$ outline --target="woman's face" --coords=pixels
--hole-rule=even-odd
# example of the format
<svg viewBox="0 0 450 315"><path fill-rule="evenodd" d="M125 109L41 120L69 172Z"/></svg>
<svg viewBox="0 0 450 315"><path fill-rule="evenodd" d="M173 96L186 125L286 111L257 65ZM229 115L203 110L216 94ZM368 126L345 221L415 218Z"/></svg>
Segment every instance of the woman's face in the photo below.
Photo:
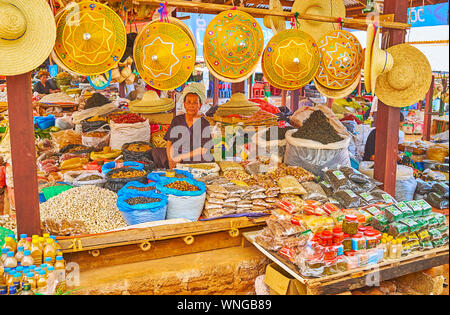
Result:
<svg viewBox="0 0 450 315"><path fill-rule="evenodd" d="M192 115L197 115L201 107L201 104L199 96L195 94L188 94L185 99L184 106L187 114Z"/></svg>
<svg viewBox="0 0 450 315"><path fill-rule="evenodd" d="M47 81L47 76L46 75L42 75L40 79L40 80L44 85Z"/></svg>

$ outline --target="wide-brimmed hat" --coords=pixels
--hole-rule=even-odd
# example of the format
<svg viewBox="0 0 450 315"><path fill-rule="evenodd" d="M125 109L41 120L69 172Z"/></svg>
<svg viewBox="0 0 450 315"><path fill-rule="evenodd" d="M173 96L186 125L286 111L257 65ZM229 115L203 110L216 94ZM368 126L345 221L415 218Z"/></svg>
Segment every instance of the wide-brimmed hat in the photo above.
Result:
<svg viewBox="0 0 450 315"><path fill-rule="evenodd" d="M135 41L134 50L134 58L137 69L142 79L148 84L158 90L171 90L177 88L186 82L191 75L194 69L196 57L196 47L191 35L181 21L172 18L167 22L154 21L146 25L139 34Z"/></svg>
<svg viewBox="0 0 450 315"><path fill-rule="evenodd" d="M380 45L379 35L380 33L380 28L377 28L374 41L373 43L372 52L370 63L371 63L370 68L370 77L371 91L376 94L375 87L378 76L382 75L383 73L387 73L391 70L394 65L394 60L391 54L387 50L383 50L379 47Z"/></svg>
<svg viewBox="0 0 450 315"><path fill-rule="evenodd" d="M266 15L263 20L264 25L268 28L272 30L274 34L278 34L277 33L286 29L286 22L284 17L278 16L274 16ZM269 10L274 11L278 11L283 12L283 7L280 1L281 0L270 0L269 3Z"/></svg>
<svg viewBox="0 0 450 315"><path fill-rule="evenodd" d="M378 76L376 83L375 92L377 96L384 104L395 107L404 107L409 106L423 99L430 87L432 79L432 70L428 60L424 54L418 49L408 44L400 44L387 49L387 51L393 58L394 62L391 70Z"/></svg>
<svg viewBox="0 0 450 315"><path fill-rule="evenodd" d="M46 0L0 0L0 75L12 76L29 72L38 67L48 58L54 46L56 35L56 29L52 12Z"/></svg>
<svg viewBox="0 0 450 315"><path fill-rule="evenodd" d="M221 13L214 17L206 29L203 49L203 55L207 66L214 75L225 82L239 82L244 80L252 74L256 68L258 64L264 48L264 38L262 30L257 21L249 14L239 10L228 10Z"/></svg>
<svg viewBox="0 0 450 315"><path fill-rule="evenodd" d="M280 32L271 38L263 53L262 63L263 73L265 73L265 77L271 84L284 90L293 90L298 89L310 83L317 72L320 64L320 53L314 38L307 33L297 29L291 29Z"/></svg>
<svg viewBox="0 0 450 315"><path fill-rule="evenodd" d="M59 62L63 63L65 67L76 73L84 75L96 75L105 73L117 66L125 52L127 41L126 30L122 20L114 11L107 6L98 2L90 1L83 1L79 3L71 3L65 7L56 22L57 26L57 36L54 51L58 58Z"/></svg>
<svg viewBox="0 0 450 315"><path fill-rule="evenodd" d="M330 89L336 89L341 90L351 85L360 74L362 69L364 59L362 46L356 37L352 33L342 30L338 30L329 32L319 39L318 46L322 56L322 59L316 77L317 81L323 86Z"/></svg>
<svg viewBox="0 0 450 315"><path fill-rule="evenodd" d="M365 91L368 93L372 92L370 79L371 77L371 63L372 49L375 38L375 30L374 23L373 25L372 23L368 25L366 36L367 39L366 42L365 56L364 63L364 75Z"/></svg>
<svg viewBox="0 0 450 315"><path fill-rule="evenodd" d="M236 115L250 116L254 114L260 110L258 104L253 102L249 101L244 94L240 93L236 93L231 96L229 101L219 106L218 110L216 111L215 115L220 116L226 116L235 114Z"/></svg>
<svg viewBox="0 0 450 315"><path fill-rule="evenodd" d="M346 14L346 10L344 2L341 0L295 0L294 5L293 3L291 11L294 15L297 11L300 15L306 14L339 18L345 18ZM309 33L317 40L325 34L331 31L340 29L339 23L331 23L307 20L300 19L300 29Z"/></svg>
<svg viewBox="0 0 450 315"><path fill-rule="evenodd" d="M134 112L156 113L160 112L164 112L172 110L175 106L174 100L167 98L160 98L156 92L152 90L153 91L148 91L144 94L142 99L134 101L130 103L130 110Z"/></svg>
<svg viewBox="0 0 450 315"><path fill-rule="evenodd" d="M357 87L361 79L361 74L359 74L357 78L353 81L351 85L343 89L330 89L323 86L318 82L316 78L314 78L314 84L317 90L323 95L329 98L335 99L339 99L344 98L351 94Z"/></svg>

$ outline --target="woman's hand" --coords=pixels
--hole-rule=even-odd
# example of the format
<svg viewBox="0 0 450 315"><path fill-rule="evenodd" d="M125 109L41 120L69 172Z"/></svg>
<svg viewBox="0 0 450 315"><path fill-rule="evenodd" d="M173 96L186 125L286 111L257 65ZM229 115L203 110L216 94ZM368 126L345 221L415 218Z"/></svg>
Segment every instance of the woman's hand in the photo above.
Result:
<svg viewBox="0 0 450 315"><path fill-rule="evenodd" d="M169 157L169 168L172 169L176 168L177 164L181 162L182 160L183 159L179 156L176 156L178 157L171 159L173 158Z"/></svg>

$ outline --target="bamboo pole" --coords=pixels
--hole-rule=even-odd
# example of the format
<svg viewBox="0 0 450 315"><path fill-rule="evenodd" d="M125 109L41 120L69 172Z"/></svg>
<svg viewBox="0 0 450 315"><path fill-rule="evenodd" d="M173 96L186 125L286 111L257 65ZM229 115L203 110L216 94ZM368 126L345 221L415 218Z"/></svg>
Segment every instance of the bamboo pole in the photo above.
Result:
<svg viewBox="0 0 450 315"><path fill-rule="evenodd" d="M213 13L219 13L233 8L233 6L209 3L205 3L188 1L177 0L175 1L167 1L167 5L179 8L195 9L199 12L206 13L204 12ZM293 13L291 12L272 10L242 7L237 6L236 9L250 14L254 16L265 16L267 15L284 17L287 20L291 20ZM323 16L307 14L300 14L298 17L299 19L315 21L321 22L336 23L340 22L338 17ZM363 19L358 19L342 18L342 22L346 28L352 28L359 29L366 26L373 21ZM384 28L395 29L409 29L412 25L405 23L380 21L379 25ZM159 5L162 1L154 0L135 0L134 3Z"/></svg>

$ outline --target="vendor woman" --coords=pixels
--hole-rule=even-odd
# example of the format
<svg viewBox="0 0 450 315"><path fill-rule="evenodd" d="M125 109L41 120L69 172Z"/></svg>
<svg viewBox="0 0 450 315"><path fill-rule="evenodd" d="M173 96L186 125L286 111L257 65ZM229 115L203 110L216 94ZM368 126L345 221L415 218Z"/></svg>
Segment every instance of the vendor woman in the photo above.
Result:
<svg viewBox="0 0 450 315"><path fill-rule="evenodd" d="M40 95L44 95L56 93L60 91L61 90L55 89L51 89L55 87L53 87L48 79L51 75L46 71L41 71L38 73L38 77L39 81L36 84L34 88L34 92L36 92Z"/></svg>
<svg viewBox="0 0 450 315"><path fill-rule="evenodd" d="M153 159L157 167L162 168L175 168L178 163L198 163L213 162L213 157L211 154L212 142L209 122L198 113L200 109L206 100L206 93L204 85L196 82L186 87L183 91L183 97L185 114L179 115L174 118L164 138L167 142L166 148L152 150Z"/></svg>

